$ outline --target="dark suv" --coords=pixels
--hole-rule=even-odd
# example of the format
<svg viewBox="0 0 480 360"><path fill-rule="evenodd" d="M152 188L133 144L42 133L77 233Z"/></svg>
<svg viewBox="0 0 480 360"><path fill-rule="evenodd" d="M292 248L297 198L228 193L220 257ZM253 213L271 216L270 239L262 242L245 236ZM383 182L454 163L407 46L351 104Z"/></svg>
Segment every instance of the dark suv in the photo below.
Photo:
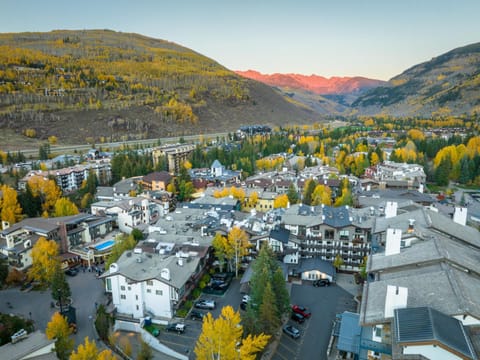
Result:
<svg viewBox="0 0 480 360"><path fill-rule="evenodd" d="M203 320L205 313L199 312L201 311L192 310L190 313L190 318L193 320Z"/></svg>
<svg viewBox="0 0 480 360"><path fill-rule="evenodd" d="M292 312L291 319L300 324L304 322L305 321L305 317L302 315L298 313L294 312Z"/></svg>
<svg viewBox="0 0 480 360"><path fill-rule="evenodd" d="M313 286L317 287L330 286L331 283L329 279L318 279L320 280L316 280L313 282Z"/></svg>

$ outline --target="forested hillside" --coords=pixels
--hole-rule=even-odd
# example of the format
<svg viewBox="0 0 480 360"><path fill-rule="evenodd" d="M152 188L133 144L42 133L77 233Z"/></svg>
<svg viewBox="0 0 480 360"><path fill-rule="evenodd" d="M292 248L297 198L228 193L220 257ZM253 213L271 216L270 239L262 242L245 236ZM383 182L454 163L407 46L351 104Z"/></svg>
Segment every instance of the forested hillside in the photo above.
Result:
<svg viewBox="0 0 480 360"><path fill-rule="evenodd" d="M170 42L150 38L135 34L120 33L106 30L89 30L85 31L54 31L46 33L18 33L0 34L0 129L14 129L16 134L38 139L56 136L60 142L70 143L99 142L235 130L242 124L263 123L273 125L280 125L291 122L308 123L317 120L314 113L285 100L268 86L240 77L214 61L191 50Z"/></svg>
<svg viewBox="0 0 480 360"><path fill-rule="evenodd" d="M432 116L432 117L478 113L480 109L480 42L456 49L436 57L429 61L416 65L390 80L387 86L378 87L368 92L356 100L353 104L356 114L366 114L370 115L379 114L398 116Z"/></svg>

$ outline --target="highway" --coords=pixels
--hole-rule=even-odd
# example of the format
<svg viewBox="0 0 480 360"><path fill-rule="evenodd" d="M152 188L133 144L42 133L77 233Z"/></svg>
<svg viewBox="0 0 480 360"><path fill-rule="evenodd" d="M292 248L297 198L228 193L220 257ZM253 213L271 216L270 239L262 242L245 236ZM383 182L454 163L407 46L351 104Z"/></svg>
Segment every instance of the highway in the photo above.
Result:
<svg viewBox="0 0 480 360"><path fill-rule="evenodd" d="M106 143L101 143L95 144L95 148L101 148L106 151L113 151L123 146L136 147L134 146L145 147L151 147L158 146L159 139L161 145L178 143L182 137L187 143L191 143L201 139L205 140L210 139L224 138L228 135L227 131L222 133L204 134L179 136L175 137L150 139L125 141ZM62 154L83 153L87 152L94 147L90 144L82 144L80 145L51 145L50 149L52 154ZM38 147L34 149L31 148L19 150L19 152L23 153L27 159L38 157L39 151Z"/></svg>

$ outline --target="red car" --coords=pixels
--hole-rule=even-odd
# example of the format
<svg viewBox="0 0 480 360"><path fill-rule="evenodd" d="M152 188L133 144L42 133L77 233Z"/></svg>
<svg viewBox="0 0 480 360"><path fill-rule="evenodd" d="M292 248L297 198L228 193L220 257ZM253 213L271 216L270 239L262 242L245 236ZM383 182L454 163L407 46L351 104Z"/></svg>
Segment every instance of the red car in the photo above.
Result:
<svg viewBox="0 0 480 360"><path fill-rule="evenodd" d="M303 316L303 317L308 318L311 316L311 312L306 308L302 306L298 305L293 305L292 307L292 311Z"/></svg>

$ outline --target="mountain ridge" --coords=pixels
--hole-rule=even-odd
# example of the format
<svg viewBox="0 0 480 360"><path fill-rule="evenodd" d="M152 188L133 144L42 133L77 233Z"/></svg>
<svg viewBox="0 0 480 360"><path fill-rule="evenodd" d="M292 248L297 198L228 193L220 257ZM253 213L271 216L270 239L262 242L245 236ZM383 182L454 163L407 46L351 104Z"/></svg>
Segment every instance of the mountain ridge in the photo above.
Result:
<svg viewBox="0 0 480 360"><path fill-rule="evenodd" d="M306 75L291 73L281 74L283 73L263 74L255 70L239 71L237 69L236 73L242 76L265 83L272 86L308 91L321 95L328 94L341 94L360 93L369 89L386 83L385 81L358 76L352 77L347 77L333 76L329 78L317 74Z"/></svg>

